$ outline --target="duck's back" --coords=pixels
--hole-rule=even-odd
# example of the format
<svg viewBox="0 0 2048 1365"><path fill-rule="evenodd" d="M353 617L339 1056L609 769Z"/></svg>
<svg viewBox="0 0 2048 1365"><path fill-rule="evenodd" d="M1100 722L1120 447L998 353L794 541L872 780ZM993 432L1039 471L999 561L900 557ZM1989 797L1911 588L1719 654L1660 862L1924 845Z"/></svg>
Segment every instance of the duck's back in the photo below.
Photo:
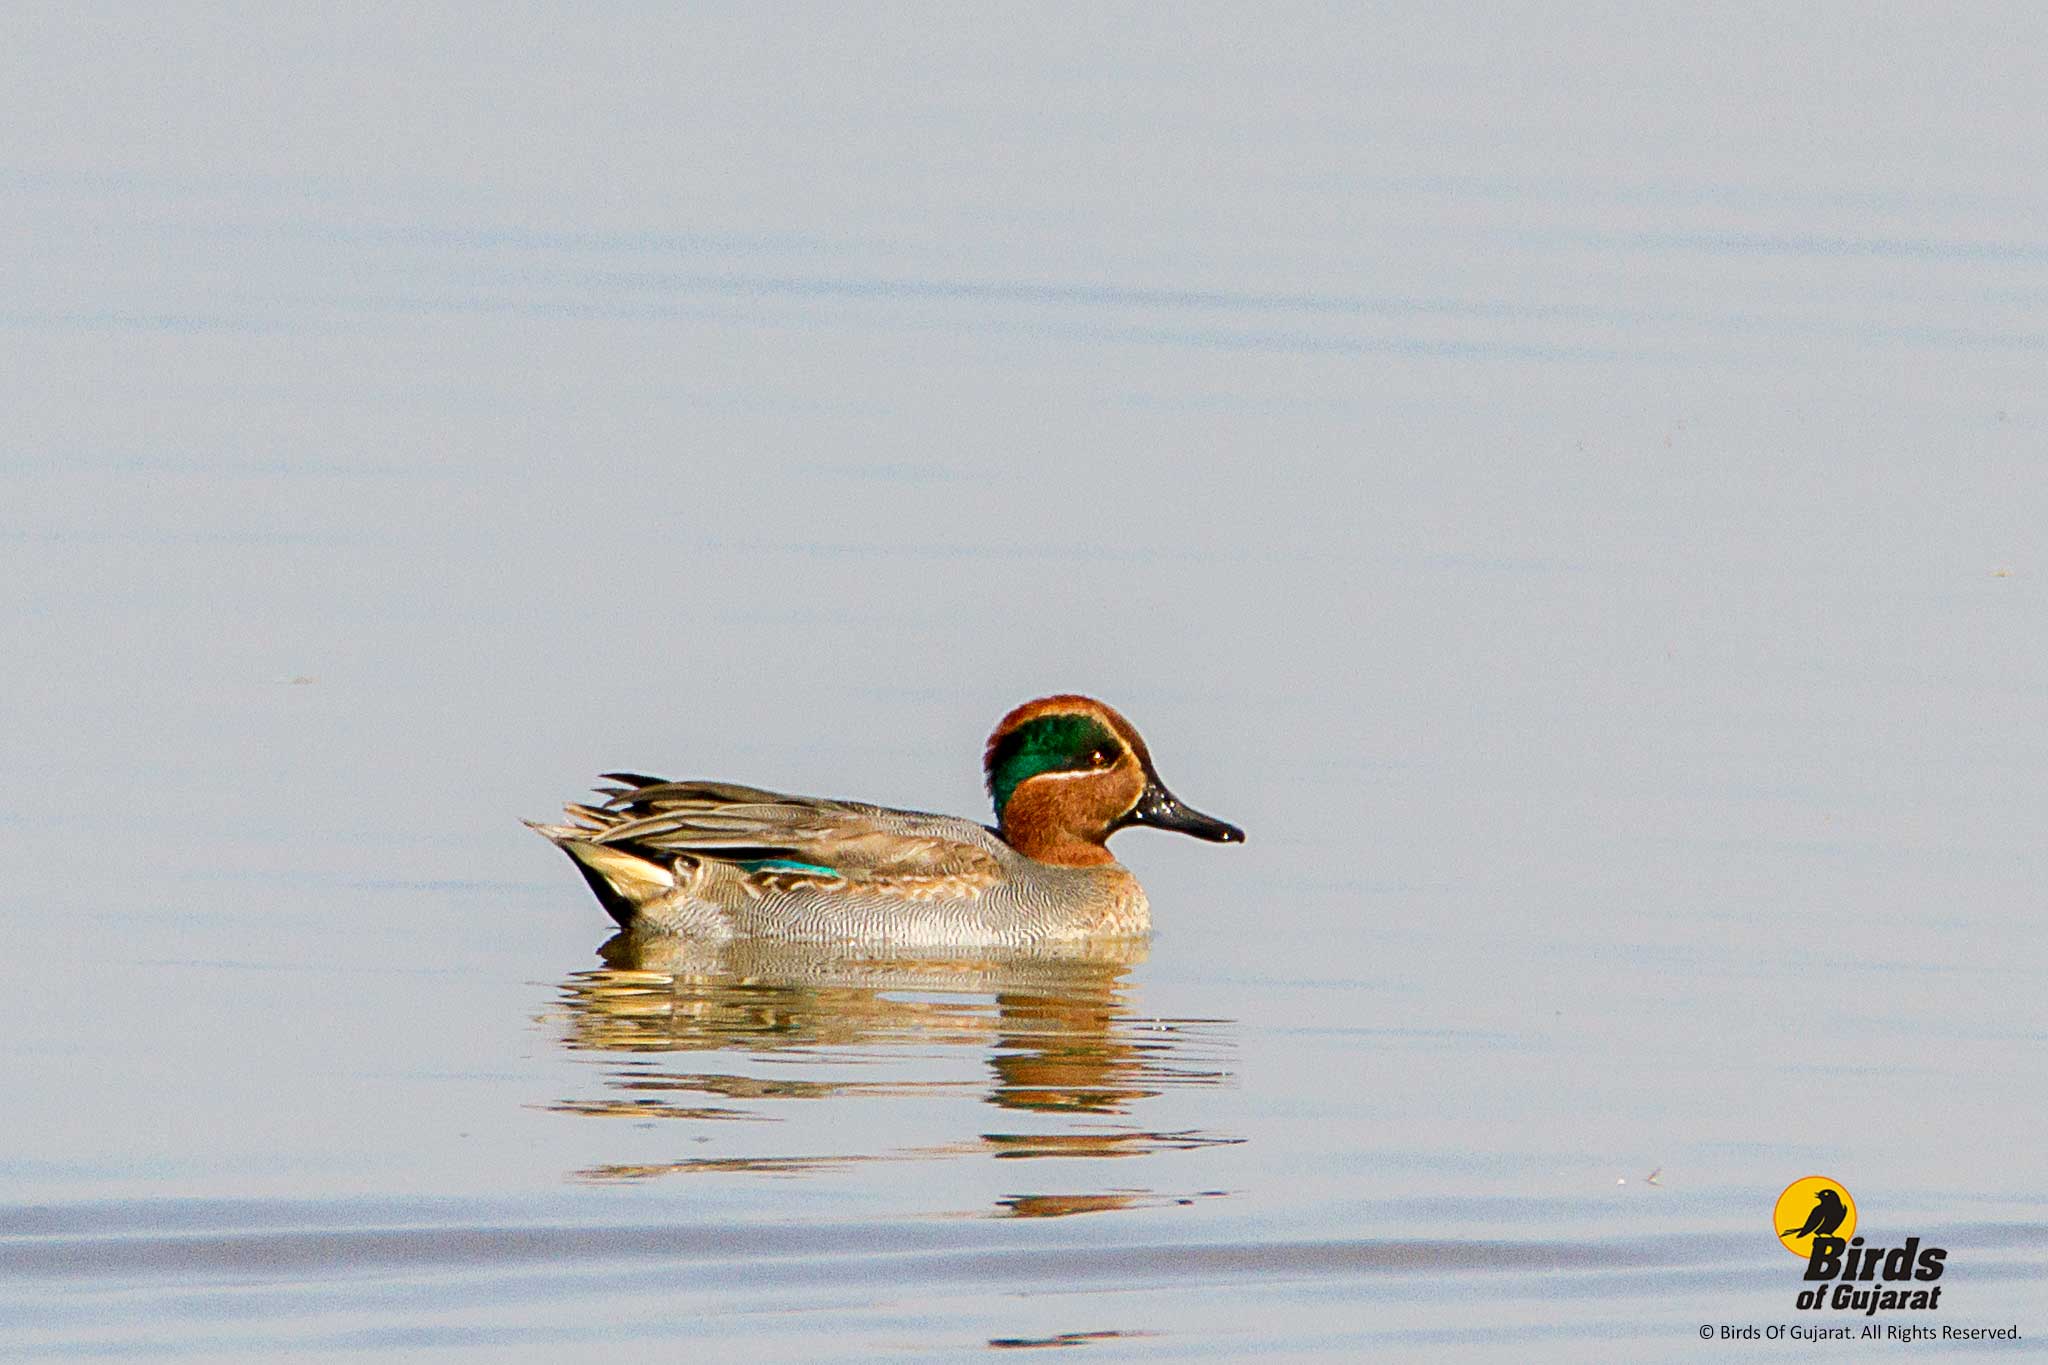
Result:
<svg viewBox="0 0 2048 1365"><path fill-rule="evenodd" d="M964 819L859 803L793 796L719 782L669 782L636 774L614 774L602 806L570 805L571 826L534 826L569 852L616 920L636 932L902 944L921 947L1027 943L1142 933L1150 926L1146 901L1134 877L1119 864L1064 868L1017 853L992 830Z"/></svg>

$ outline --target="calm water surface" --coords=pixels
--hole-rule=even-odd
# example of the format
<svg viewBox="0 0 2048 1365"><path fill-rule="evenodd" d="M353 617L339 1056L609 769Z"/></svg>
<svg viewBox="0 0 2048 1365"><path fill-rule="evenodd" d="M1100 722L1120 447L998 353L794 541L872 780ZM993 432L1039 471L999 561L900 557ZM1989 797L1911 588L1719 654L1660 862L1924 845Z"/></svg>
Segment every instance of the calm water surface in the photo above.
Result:
<svg viewBox="0 0 2048 1365"><path fill-rule="evenodd" d="M1063 1347L1079 1358L1850 1358L1857 1347L1700 1342L1700 1325L1793 1323L1799 1266L1768 1235L1777 1192L1810 1172L1844 1182L1872 1239L1950 1248L1940 1324L2021 1328L2017 1347L1914 1347L1915 1358L2038 1350L2048 1338L2048 1199L2038 1147L2048 1083L2048 704L2047 241L2035 7L1714 10L1205 10L1168 30L1142 10L591 13L486 10L163 18L68 7L18 18L0 61L16 113L0 138L0 360L10 415L0 446L1 1025L0 1354L8 1358L562 1360L711 1347L736 1358L941 1356ZM1055 689L1097 692L1133 716L1177 792L1249 830L1242 848L1129 832L1116 845L1152 892L1158 935L1124 954L895 959L761 946L626 948L560 855L520 827L619 767L979 814L979 743L1011 704Z"/></svg>

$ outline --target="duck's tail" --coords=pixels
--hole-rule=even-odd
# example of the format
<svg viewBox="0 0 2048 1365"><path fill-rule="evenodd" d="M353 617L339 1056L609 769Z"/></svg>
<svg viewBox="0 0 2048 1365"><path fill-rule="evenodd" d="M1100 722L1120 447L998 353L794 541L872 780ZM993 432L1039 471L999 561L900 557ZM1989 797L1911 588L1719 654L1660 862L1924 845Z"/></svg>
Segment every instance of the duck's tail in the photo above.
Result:
<svg viewBox="0 0 2048 1365"><path fill-rule="evenodd" d="M626 847L594 842L590 828L522 821L555 844L569 856L600 903L622 928L631 928L642 907L673 892L678 885L675 870Z"/></svg>

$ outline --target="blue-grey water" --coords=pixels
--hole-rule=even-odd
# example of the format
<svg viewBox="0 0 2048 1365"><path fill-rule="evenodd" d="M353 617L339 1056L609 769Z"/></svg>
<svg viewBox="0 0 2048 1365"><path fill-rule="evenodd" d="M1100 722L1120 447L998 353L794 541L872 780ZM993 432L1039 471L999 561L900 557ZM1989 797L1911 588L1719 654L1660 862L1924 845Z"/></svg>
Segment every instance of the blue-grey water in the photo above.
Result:
<svg viewBox="0 0 2048 1365"><path fill-rule="evenodd" d="M0 135L0 857L0 1356L15 1358L494 1360L967 1356L1042 1345L1088 1358L1851 1359L1877 1344L1699 1340L1701 1327L1849 1322L1793 1308L1801 1266L1770 1235L1778 1191L1817 1172L1853 1190L1866 1236L1949 1248L1941 1308L1863 1321L2020 1329L2021 1342L1894 1345L1923 1359L2048 1342L2047 1107L2048 455L2048 10L2022 5L982 7L16 6L4 22ZM1115 846L1151 890L1157 937L1122 958L865 963L763 948L601 959L609 924L560 855L522 828L619 766L980 815L979 743L1014 702L1060 689L1100 694L1134 718L1179 794L1250 831L1241 848L1131 831Z"/></svg>

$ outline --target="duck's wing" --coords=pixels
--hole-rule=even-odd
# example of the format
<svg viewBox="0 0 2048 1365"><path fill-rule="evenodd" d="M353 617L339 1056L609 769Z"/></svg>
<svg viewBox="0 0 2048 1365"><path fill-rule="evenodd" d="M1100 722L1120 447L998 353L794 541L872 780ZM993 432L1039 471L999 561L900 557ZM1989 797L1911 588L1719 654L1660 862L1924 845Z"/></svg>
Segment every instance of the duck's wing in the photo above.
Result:
<svg viewBox="0 0 2048 1365"><path fill-rule="evenodd" d="M943 888L972 893L1001 880L1003 846L992 831L963 819L850 802L789 795L721 782L663 780L622 772L605 776L617 786L598 789L607 798L600 806L574 805L567 808L583 839L670 859L680 856L736 864L755 879L778 883L823 879L854 881L907 894L932 894Z"/></svg>

